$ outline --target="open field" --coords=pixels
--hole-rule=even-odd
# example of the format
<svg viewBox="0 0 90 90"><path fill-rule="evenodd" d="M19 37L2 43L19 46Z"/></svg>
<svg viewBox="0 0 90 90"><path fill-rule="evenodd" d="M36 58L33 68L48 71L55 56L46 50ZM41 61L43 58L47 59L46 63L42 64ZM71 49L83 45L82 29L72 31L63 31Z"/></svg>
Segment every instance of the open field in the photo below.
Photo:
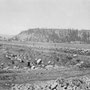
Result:
<svg viewBox="0 0 90 90"><path fill-rule="evenodd" d="M68 48L72 48L83 49L90 49L90 45L88 44L77 44L63 43L48 43L34 42L23 42L11 41L13 42L5 41L0 41L0 44L4 44L13 45L25 46L36 47L40 48L38 47L47 48L66 48L64 47Z"/></svg>
<svg viewBox="0 0 90 90"><path fill-rule="evenodd" d="M70 44L62 43L58 44L40 43L30 43L14 42L10 42L0 41L0 84L1 86L10 87L8 86L12 84L10 83L17 84L30 83L34 83L38 81L46 81L55 80L60 77L65 79L67 78L80 77L88 75L90 75L90 56L89 52L90 46L89 44ZM87 50L88 48L88 52Z"/></svg>

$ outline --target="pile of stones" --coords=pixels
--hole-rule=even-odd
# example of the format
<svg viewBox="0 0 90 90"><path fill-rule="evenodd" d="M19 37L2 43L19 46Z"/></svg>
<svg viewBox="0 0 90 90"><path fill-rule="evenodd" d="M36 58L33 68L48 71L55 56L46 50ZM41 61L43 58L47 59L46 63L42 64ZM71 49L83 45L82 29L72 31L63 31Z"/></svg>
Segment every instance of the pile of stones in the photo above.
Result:
<svg viewBox="0 0 90 90"><path fill-rule="evenodd" d="M90 49L85 49L81 48L83 49L71 48L61 48L62 51L66 53L70 53L82 55L90 55Z"/></svg>
<svg viewBox="0 0 90 90"><path fill-rule="evenodd" d="M85 76L78 78L77 77L73 78L66 79L60 78L56 80L46 81L39 81L32 84L27 83L25 84L16 84L10 89L13 90L90 90L90 78L89 78Z"/></svg>

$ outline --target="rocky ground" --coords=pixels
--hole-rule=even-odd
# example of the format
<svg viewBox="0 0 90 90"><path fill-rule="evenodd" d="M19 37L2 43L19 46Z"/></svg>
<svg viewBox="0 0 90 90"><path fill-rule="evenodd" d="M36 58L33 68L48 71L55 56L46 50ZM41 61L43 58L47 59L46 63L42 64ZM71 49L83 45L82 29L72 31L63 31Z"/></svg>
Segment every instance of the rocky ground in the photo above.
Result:
<svg viewBox="0 0 90 90"><path fill-rule="evenodd" d="M88 73L86 72L87 70L88 69L89 72L89 69L90 69L90 50L89 49L75 49L75 48L59 48L59 49L55 49L55 48L49 48L48 50L47 48L31 48L31 47L25 47L25 46L14 46L14 45L0 45L0 87L3 87L3 88L7 87L5 90L90 90L90 77L85 75L85 73ZM41 74L41 76L38 75L38 80L31 84L32 83L26 82L26 83L4 83L4 84L2 83L3 81L1 82L1 80L5 80L8 79L8 76L10 73L14 72L15 75L17 75L17 71L19 73L22 73L18 75L24 77L24 75L20 75L22 74L25 73L26 76L25 76L25 80L21 80L23 82L23 81L27 81L28 79L26 80L27 74L30 73L31 71L34 71L35 72L33 75L40 70L40 73L38 73L38 74ZM71 74L71 76L74 76L70 78L62 78L60 73L62 73L60 71L62 71L63 73L62 75L64 75L64 73L66 74L66 71L64 72L64 70L67 70L67 72L70 72L69 74ZM83 73L81 72L80 76L82 74L83 76L80 77L75 77L75 75L77 75L80 69L80 71L83 71ZM43 76L42 75L44 75L43 73L45 73L48 72L48 75L46 75L46 77L44 76L44 78L42 78ZM51 80L51 78L54 76L56 78L57 77L58 79L54 79ZM46 82L45 79L48 77L48 78L50 78L50 80L47 80ZM78 72L75 71L75 73L73 73L74 69L76 70L78 70ZM40 80L40 78L45 80L40 81L37 81ZM58 74L56 70L59 70L59 73ZM4 89L2 89L0 88L0 90L4 90ZM60 76L61 78L58 78ZM51 70L51 72L49 72ZM43 71L43 73L41 71ZM53 72L55 72L54 74ZM90 75L89 73L88 75ZM51 75L52 77L50 77ZM17 79L19 79L18 77ZM69 71L68 71L69 68ZM70 72L71 69L71 72ZM72 74L75 74L75 75ZM5 77L4 76L5 75Z"/></svg>
<svg viewBox="0 0 90 90"><path fill-rule="evenodd" d="M36 82L33 84L26 83L24 84L16 84L12 86L11 90L90 90L90 77L86 76L82 76L84 77L78 77L80 78L77 77L65 79L66 78L62 79L64 78L59 78L56 80L47 81L39 82L41 81Z"/></svg>
<svg viewBox="0 0 90 90"><path fill-rule="evenodd" d="M0 48L0 69L8 70L11 69L22 69L26 68L31 69L43 68L46 69L50 67L54 67L57 68L58 66L62 66L66 67L66 66L70 67L71 66L82 67L86 68L90 67L90 60L89 62L90 57L89 55L90 51L88 50L83 49L67 48L54 49L50 48L51 49L39 48L35 48L27 47L21 46L23 47L18 46L6 45L1 45Z"/></svg>

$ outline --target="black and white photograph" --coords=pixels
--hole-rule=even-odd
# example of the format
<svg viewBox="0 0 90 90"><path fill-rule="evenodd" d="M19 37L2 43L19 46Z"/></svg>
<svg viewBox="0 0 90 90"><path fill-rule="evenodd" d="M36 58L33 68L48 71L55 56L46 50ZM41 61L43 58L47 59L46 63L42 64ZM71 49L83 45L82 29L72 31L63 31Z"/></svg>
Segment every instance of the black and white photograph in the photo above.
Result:
<svg viewBox="0 0 90 90"><path fill-rule="evenodd" d="M0 90L90 90L90 0L0 0Z"/></svg>

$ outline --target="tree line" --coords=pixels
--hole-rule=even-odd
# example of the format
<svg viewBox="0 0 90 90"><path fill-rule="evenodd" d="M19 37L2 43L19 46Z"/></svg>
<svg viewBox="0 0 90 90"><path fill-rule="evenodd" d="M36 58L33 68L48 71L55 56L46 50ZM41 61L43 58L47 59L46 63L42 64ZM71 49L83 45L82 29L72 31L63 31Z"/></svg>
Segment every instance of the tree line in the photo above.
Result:
<svg viewBox="0 0 90 90"><path fill-rule="evenodd" d="M69 29L68 34L65 38L66 42L70 42L74 41L72 42L78 41L82 43L90 43L90 32L86 30L87 31L83 30L79 31L80 30L70 30Z"/></svg>

